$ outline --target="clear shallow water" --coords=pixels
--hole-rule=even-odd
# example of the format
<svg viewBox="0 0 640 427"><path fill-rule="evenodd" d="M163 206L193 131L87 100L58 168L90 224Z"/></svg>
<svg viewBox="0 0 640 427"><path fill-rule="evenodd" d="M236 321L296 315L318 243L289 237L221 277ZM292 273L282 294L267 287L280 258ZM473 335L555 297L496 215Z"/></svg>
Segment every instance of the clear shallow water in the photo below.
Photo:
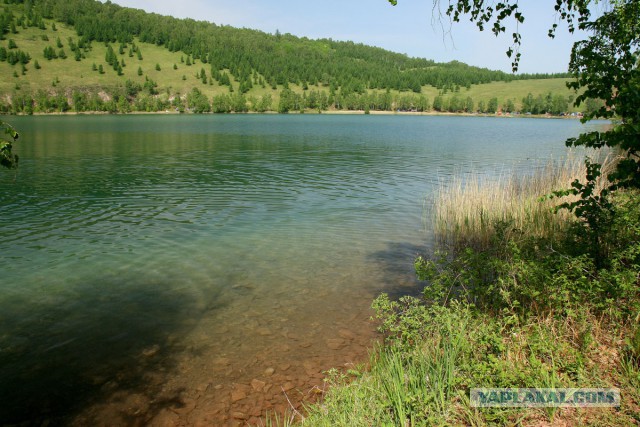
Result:
<svg viewBox="0 0 640 427"><path fill-rule="evenodd" d="M0 422L31 420L58 423L134 423L242 421L278 409L314 393L313 387L322 385L320 370L363 360L375 326L368 322L370 300L380 292L405 293L418 291L411 267L415 254L428 248L430 236L423 219L426 198L437 184L459 173L502 174L513 168L527 174L535 160L561 159L566 153L563 141L585 129L577 121L413 116L246 115L242 116L104 116L10 118L23 135L15 149L22 158L17 174L1 170L0 247L4 265L0 281Z"/></svg>

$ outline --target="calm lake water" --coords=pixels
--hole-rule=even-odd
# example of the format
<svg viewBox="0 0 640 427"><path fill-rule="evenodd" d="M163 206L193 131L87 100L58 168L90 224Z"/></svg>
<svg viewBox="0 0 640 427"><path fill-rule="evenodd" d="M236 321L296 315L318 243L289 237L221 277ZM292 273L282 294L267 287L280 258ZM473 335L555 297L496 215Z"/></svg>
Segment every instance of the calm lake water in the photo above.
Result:
<svg viewBox="0 0 640 427"><path fill-rule="evenodd" d="M419 291L411 265L416 254L429 249L428 198L435 186L457 174L481 173L496 176L510 172L530 173L532 164L565 157L564 140L586 129L576 120L562 120L403 116L302 115L156 116L17 117L9 120L23 135L14 148L21 158L18 172L0 171L0 251L3 260L0 281L0 423L26 421L82 425L207 424L242 423L318 395L323 386L321 371L364 361L375 329L368 306L380 291L397 295Z"/></svg>

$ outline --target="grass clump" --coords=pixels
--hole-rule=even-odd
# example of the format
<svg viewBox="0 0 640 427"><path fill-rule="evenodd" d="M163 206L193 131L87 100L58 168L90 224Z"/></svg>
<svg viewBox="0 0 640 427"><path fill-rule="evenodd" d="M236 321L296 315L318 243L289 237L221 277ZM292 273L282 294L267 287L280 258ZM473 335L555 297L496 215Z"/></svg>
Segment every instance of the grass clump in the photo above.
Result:
<svg viewBox="0 0 640 427"><path fill-rule="evenodd" d="M371 354L371 370L329 377L330 387L322 403L311 406L302 425L317 426L455 426L568 424L573 425L630 425L637 420L639 396L637 385L640 378L640 368L617 350L624 339L626 327L605 320L590 312L560 318L552 314L531 317L525 321L518 321L516 317L505 318L482 312L472 305L457 301L447 306L421 304L415 297L393 302L383 295L374 303L389 339ZM592 410L545 408L517 409L475 408L469 401L469 389L475 387L620 387L624 396L621 408Z"/></svg>
<svg viewBox="0 0 640 427"><path fill-rule="evenodd" d="M590 199L577 204L583 210L573 215L552 213L552 200L538 201L541 195L569 185L574 175L585 171L547 171L521 181L512 179L485 188L477 185L453 186L442 192L435 216L439 253L416 259L416 272L428 282L421 298L405 297L393 302L384 294L373 303L386 342L372 353L369 369L329 377L330 388L322 402L309 407L303 425L395 426L574 425L636 425L640 420L640 191L620 190L605 196L596 185L597 174L591 174ZM620 388L622 399L620 408L477 408L470 405L469 390L478 387L523 388Z"/></svg>

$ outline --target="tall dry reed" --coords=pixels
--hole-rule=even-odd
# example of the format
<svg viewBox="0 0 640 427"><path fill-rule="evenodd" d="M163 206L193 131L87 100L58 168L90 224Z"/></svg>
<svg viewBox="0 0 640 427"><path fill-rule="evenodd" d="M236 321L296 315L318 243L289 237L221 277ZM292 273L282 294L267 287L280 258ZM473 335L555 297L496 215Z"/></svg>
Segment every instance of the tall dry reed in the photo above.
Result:
<svg viewBox="0 0 640 427"><path fill-rule="evenodd" d="M475 174L464 178L458 177L447 183L443 182L435 193L433 205L433 226L437 244L450 250L458 250L465 247L471 247L478 250L487 248L496 232L496 225L500 223L508 224L507 230L517 230L530 236L551 237L566 228L573 216L564 209L555 214L553 207L560 203L557 199L541 200L542 196L549 194L555 190L570 188L572 182L577 179L584 181L586 172L583 156L571 152L564 162L560 164L551 161L536 168L534 172L526 175L521 175L511 172L492 178ZM614 156L609 155L600 159L603 166L603 177L607 174L615 164ZM600 189L606 184L606 179L601 179Z"/></svg>

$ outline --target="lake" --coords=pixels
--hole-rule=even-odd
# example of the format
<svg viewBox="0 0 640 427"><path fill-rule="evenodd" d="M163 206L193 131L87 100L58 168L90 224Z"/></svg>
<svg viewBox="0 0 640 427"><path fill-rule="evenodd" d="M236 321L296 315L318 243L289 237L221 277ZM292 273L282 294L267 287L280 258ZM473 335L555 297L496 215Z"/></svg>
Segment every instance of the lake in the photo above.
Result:
<svg viewBox="0 0 640 427"><path fill-rule="evenodd" d="M255 115L199 116L123 116L9 117L22 135L14 150L21 156L18 172L0 170L1 202L0 252L3 260L0 281L0 423L26 421L76 425L213 424L253 421L267 412L277 412L321 395L323 372L332 367L343 368L365 361L375 332L370 303L381 291L397 296L421 291L413 272L413 257L430 249L429 198L435 187L456 175L481 174L494 178L512 172L529 174L535 166L566 157L565 139L586 130L577 120L379 115Z"/></svg>

